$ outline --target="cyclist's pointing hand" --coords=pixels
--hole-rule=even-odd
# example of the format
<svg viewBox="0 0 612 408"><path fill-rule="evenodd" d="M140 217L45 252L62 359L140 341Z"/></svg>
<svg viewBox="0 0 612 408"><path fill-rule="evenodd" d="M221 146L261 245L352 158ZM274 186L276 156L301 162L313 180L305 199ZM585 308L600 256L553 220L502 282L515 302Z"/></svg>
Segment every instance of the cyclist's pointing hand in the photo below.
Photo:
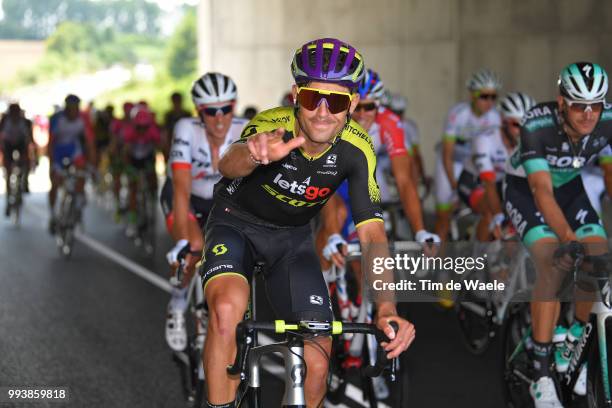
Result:
<svg viewBox="0 0 612 408"><path fill-rule="evenodd" d="M279 160L285 157L294 149L301 146L305 142L305 138L301 136L294 138L286 142L282 139L285 132L285 128L280 128L270 132L263 132L252 136L247 139L247 145L252 158L256 162L260 162L265 165Z"/></svg>
<svg viewBox="0 0 612 408"><path fill-rule="evenodd" d="M382 343L384 350L388 352L387 358L391 359L397 357L410 346L415 337L415 329L413 324L402 318L396 315L379 315L377 318L377 327L382 330L391 341L388 343ZM398 328L397 333L389 323L392 321L398 323Z"/></svg>

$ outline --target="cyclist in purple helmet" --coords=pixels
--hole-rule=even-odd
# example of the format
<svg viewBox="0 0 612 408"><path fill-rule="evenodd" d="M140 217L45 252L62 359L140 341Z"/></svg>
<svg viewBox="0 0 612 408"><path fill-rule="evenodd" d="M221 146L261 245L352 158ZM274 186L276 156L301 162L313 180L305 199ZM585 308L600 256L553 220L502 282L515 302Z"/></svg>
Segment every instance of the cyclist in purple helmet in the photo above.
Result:
<svg viewBox="0 0 612 408"><path fill-rule="evenodd" d="M380 206L380 192L375 178L376 156L368 133L350 117L360 99L356 89L365 71L362 56L351 46L337 39L326 38L308 42L295 51L291 68L296 83L292 88L293 106L270 109L258 113L243 130L240 140L232 145L220 159L218 168L223 178L215 187L212 210L208 219L204 261L200 269L209 310L209 320L203 359L208 390L208 407L233 407L238 381L227 376L226 367L233 362L236 351L235 330L248 305L250 276L254 260L266 259L265 284L275 318L294 322L307 320L328 321L333 319L327 287L315 252L310 223L344 180L348 180L354 221L361 245L376 244L375 248L388 248ZM331 352L331 339L318 337L305 343L304 359L307 367L304 385L307 407L320 407L325 396L329 357L320 351ZM390 358L395 357L408 348L415 335L413 325L398 316L392 293L381 294L377 298L378 313L377 324L392 340L384 346ZM389 270L376 279L389 279ZM395 333L389 322L396 322L399 328Z"/></svg>

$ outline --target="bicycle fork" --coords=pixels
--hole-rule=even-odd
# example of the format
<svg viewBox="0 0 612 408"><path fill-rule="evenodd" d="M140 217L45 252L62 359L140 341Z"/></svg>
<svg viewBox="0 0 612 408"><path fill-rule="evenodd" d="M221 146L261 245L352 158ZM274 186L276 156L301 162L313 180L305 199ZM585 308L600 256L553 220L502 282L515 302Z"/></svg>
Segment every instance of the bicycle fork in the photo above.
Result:
<svg viewBox="0 0 612 408"><path fill-rule="evenodd" d="M285 389L281 406L285 408L306 408L306 403L304 395L304 386L306 371L304 356L304 344L302 339L298 338L294 338L284 343L273 344L255 347L251 349L248 359L248 371L249 375L248 384L249 388L247 398L249 404L249 408L264 408L260 405L261 397L260 359L264 354L273 353L280 353L283 357L285 369Z"/></svg>

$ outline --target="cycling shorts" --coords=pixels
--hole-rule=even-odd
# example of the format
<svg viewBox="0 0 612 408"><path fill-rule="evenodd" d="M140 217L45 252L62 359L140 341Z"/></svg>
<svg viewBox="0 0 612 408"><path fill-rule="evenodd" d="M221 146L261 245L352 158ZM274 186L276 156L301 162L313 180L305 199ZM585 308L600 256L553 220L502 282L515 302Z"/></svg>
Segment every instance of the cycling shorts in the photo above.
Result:
<svg viewBox="0 0 612 408"><path fill-rule="evenodd" d="M53 169L58 170L62 169L64 167L63 162L66 158L71 163L75 163L75 165L80 166L85 165L85 158L83 152L81 148L80 143L76 142L60 144L55 144L53 148L52 157L52 165Z"/></svg>
<svg viewBox="0 0 612 408"><path fill-rule="evenodd" d="M5 167L12 167L14 162L13 157L13 152L17 150L20 154L20 160L23 164L27 158L27 145L24 143L19 143L15 144L5 141L2 146L3 158Z"/></svg>
<svg viewBox="0 0 612 408"><path fill-rule="evenodd" d="M143 171L147 174L153 173L155 170L155 155L151 154L143 158L137 158L130 156L127 157L127 159L125 171L127 175L132 181L138 178L138 172Z"/></svg>
<svg viewBox="0 0 612 408"><path fill-rule="evenodd" d="M192 194L190 197L190 207L189 218L195 221L199 224L200 228L204 227L212 206L212 199L204 199ZM174 221L173 208L173 190L172 179L167 178L162 188L160 198L160 202L163 214L164 214L168 231L171 232Z"/></svg>
<svg viewBox="0 0 612 408"><path fill-rule="evenodd" d="M558 238L552 230L545 222L543 217L537 208L534 198L526 178L507 175L505 193L505 210L524 243L528 247L538 240L547 237ZM606 237L606 233L596 211L591 204L580 177L576 177L571 181L555 189L554 194L555 200L563 212L568 223L579 239L588 236L597 236Z"/></svg>
<svg viewBox="0 0 612 408"><path fill-rule="evenodd" d="M276 318L291 321L308 320L331 321L333 318L328 290L314 246L310 225L294 227L274 227L248 221L248 216L223 203L216 200L206 226L204 262L200 270L204 291L210 281L229 275L240 276L250 283L255 263L261 261L265 263L263 272L267 297Z"/></svg>
<svg viewBox="0 0 612 408"><path fill-rule="evenodd" d="M478 212L478 207L481 200L485 194L485 190L478 176L476 176L467 171L462 171L462 172L458 180L458 193L459 197L463 203L471 208L474 212ZM501 200L502 198L502 181L496 182L496 189Z"/></svg>

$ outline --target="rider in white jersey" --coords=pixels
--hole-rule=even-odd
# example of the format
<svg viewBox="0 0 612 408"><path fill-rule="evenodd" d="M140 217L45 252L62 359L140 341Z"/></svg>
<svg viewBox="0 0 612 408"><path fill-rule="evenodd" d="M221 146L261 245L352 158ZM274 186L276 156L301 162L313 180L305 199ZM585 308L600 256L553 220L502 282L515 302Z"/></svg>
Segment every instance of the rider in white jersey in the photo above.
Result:
<svg viewBox="0 0 612 408"><path fill-rule="evenodd" d="M221 178L218 168L219 159L234 141L239 139L247 120L233 117L233 113L237 94L236 86L232 79L220 73L207 73L194 82L191 92L193 101L198 113L198 118L184 118L178 121L175 127L168 166L168 177L163 187L160 201L165 215L168 230L177 243L167 254L168 263L177 266L179 252L187 248L185 275L179 285L174 288L168 308L166 327L166 340L172 349L178 351L184 350L187 344L187 335L185 326L184 313L187 307L187 287L191 281L197 256L201 254L204 243L203 229L212 205L213 187ZM196 284L196 290L200 290L202 286Z"/></svg>
<svg viewBox="0 0 612 408"><path fill-rule="evenodd" d="M478 135L472 142L472 151L469 157L464 160L464 168L458 182L458 193L463 202L481 216L476 231L476 237L479 242L489 242L492 233L494 238L499 239L501 235L501 227L505 219L502 207L502 185L506 171L506 161L516 149L520 138L520 124L527 112L535 105L535 101L526 94L517 92L507 94L500 102L500 108L502 119L502 126L491 134Z"/></svg>
<svg viewBox="0 0 612 408"><path fill-rule="evenodd" d="M457 186L457 180L463 167L463 162L471 153L471 141L477 136L494 134L501 125L500 116L494 106L498 91L501 87L501 83L495 74L485 69L477 72L468 80L467 87L471 95L471 102L462 102L451 108L447 117L442 143L442 148L438 150L435 173L436 217L436 232L444 241L448 234L451 216L455 199L455 193Z"/></svg>

